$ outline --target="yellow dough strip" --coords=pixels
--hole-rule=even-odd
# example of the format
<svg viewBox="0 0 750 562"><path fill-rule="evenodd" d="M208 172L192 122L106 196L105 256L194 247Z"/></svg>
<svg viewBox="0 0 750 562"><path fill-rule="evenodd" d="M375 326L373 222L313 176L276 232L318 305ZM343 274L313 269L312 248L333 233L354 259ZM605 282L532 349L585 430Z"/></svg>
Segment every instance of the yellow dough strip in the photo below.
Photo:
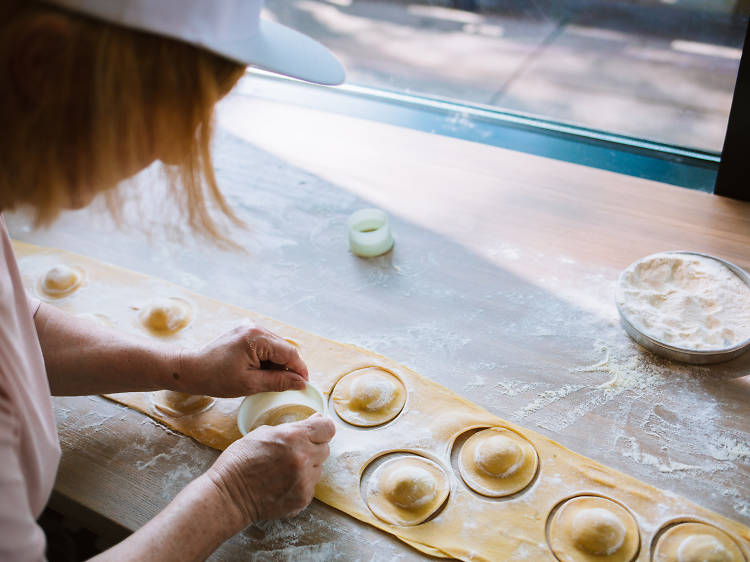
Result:
<svg viewBox="0 0 750 562"><path fill-rule="evenodd" d="M62 264L83 269L87 281L64 298L39 297L73 314L95 314L117 329L150 337L158 337L141 325L138 315L153 298L178 298L189 304L192 312L190 323L172 336L161 337L182 346L200 346L247 318L296 343L309 368L311 380L328 398L339 378L355 370L377 366L398 376L408 392L402 412L392 421L376 428L360 428L337 419L337 433L331 445L331 454L316 490L317 499L393 535L426 554L469 560L555 560L547 540L548 521L562 501L577 495L599 495L619 503L634 517L640 534L637 561L649 560L654 541L669 525L686 520L706 522L730 535L747 561L750 556L750 528L668 492L664 492L567 449L548 438L504 420L388 358L360 348L328 340L258 314L193 293L170 283L67 252L14 242L26 288L39 295L38 282L51 268ZM393 450L415 453L438 463L449 477L450 493L443 509L425 523L407 527L385 524L367 508L359 480L368 463ZM471 429L503 426L523 436L537 451L539 463L538 473L527 489L504 499L480 496L467 487L450 459L455 440ZM153 407L150 393L111 394L108 398L134 408L211 447L221 450L240 437L235 418L242 398L218 399L210 409L198 414L172 417Z"/></svg>

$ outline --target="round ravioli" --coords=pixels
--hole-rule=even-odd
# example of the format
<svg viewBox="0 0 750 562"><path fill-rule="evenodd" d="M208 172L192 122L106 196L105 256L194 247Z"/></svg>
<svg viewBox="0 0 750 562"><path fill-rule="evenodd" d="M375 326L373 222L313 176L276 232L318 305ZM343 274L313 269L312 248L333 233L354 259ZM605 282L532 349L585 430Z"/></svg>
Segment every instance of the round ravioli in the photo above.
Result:
<svg viewBox="0 0 750 562"><path fill-rule="evenodd" d="M369 508L378 518L389 524L405 526L412 526L424 522L440 508L449 495L449 481L443 469L433 461L414 455L396 457L383 462L374 472L368 480L366 490L366 500Z"/></svg>
<svg viewBox="0 0 750 562"><path fill-rule="evenodd" d="M513 431L503 428L490 428L476 432L461 447L459 458L459 470L463 480L470 488L480 494L491 497L502 497L516 493L528 486L535 476L538 465L538 455L531 443Z"/></svg>
<svg viewBox="0 0 750 562"><path fill-rule="evenodd" d="M332 394L332 398L335 410L342 419L353 425L364 427L380 425L394 419L402 410L406 400L406 390L400 379L391 373L380 368L372 367L352 372L344 376L336 385Z"/></svg>
<svg viewBox="0 0 750 562"><path fill-rule="evenodd" d="M602 497L592 496L581 496L566 501L556 512L550 524L549 535L550 546L557 558L563 562L630 562L638 553L640 542L638 527L634 518L625 508L613 501Z"/></svg>
<svg viewBox="0 0 750 562"><path fill-rule="evenodd" d="M209 396L201 395L192 395L175 391L163 390L152 393L152 402L157 409L168 415L176 417L187 415L196 414L205 411L213 405L215 399Z"/></svg>
<svg viewBox="0 0 750 562"><path fill-rule="evenodd" d="M316 413L315 409L309 406L302 404L285 404L269 410L263 413L255 422L251 430L263 425L274 426L304 420Z"/></svg>
<svg viewBox="0 0 750 562"><path fill-rule="evenodd" d="M59 264L48 271L40 280L39 287L44 294L54 297L60 297L68 295L77 289L81 284L83 280L83 271L79 268L70 266L63 264Z"/></svg>
<svg viewBox="0 0 750 562"><path fill-rule="evenodd" d="M166 299L160 299L152 302L141 311L140 320L144 327L153 333L159 335L167 335L174 334L188 325L191 319L191 309L189 304L182 299L176 298L170 298Z"/></svg>
<svg viewBox="0 0 750 562"><path fill-rule="evenodd" d="M663 533L657 543L654 554L654 562L745 562L745 558L735 541L728 535L719 529L710 525L696 522L687 522L673 526Z"/></svg>

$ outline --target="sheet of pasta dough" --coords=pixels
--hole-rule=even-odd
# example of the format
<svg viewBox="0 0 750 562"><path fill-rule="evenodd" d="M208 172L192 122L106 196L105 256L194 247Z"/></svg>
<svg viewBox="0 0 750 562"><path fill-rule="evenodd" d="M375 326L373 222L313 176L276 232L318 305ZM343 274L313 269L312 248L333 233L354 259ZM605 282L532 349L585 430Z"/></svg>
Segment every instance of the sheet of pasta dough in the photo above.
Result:
<svg viewBox="0 0 750 562"><path fill-rule="evenodd" d="M311 380L328 398L337 381L346 374L365 367L378 366L400 377L407 390L406 404L398 417L388 424L370 429L353 427L337 419L337 431L315 495L319 500L397 537L425 554L469 560L555 560L547 542L547 524L551 513L565 499L581 494L599 495L615 500L632 514L638 524L640 547L635 560L648 560L654 538L667 525L683 519L705 521L727 532L740 546L746 558L750 555L750 529L669 492L664 492L571 451L541 435L497 417L456 394L388 358L357 347L332 341L249 311L206 298L169 283L71 253L14 242L26 287L60 308L76 314L96 314L117 329L149 336L138 320L139 311L156 297L177 297L187 301L192 309L192 323L168 340L183 346L201 345L244 319L253 320L296 344L310 371ZM374 516L363 499L360 478L369 462L391 451L411 451L435 461L448 473L451 492L441 511L424 524L408 527L390 526ZM470 429L500 426L511 429L529 440L539 455L539 468L534 480L524 491L505 499L486 498L468 489L458 473L454 444ZM107 396L157 419L164 424L211 447L222 450L241 435L236 426L236 415L241 399L220 399L206 412L193 416L169 417L153 407L149 393L126 393ZM47 298L39 289L38 281L52 267L61 263L81 268L86 278L78 289L64 298Z"/></svg>

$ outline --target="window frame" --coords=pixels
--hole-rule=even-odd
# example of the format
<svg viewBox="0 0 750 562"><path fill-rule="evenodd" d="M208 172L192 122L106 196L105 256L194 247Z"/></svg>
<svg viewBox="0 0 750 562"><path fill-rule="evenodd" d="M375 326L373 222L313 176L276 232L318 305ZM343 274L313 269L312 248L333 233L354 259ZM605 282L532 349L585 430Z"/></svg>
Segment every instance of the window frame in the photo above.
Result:
<svg viewBox="0 0 750 562"><path fill-rule="evenodd" d="M748 153L750 146L750 24L749 22L747 30L738 72L729 118L714 191L716 195L729 197L746 201L750 201L750 157Z"/></svg>

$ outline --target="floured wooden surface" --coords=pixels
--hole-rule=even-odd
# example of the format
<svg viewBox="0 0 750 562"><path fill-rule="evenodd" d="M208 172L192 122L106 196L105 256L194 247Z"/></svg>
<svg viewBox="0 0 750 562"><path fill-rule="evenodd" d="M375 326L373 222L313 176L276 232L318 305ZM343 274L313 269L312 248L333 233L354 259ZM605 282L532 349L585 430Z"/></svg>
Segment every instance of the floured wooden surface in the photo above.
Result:
<svg viewBox="0 0 750 562"><path fill-rule="evenodd" d="M296 343L309 366L311 379L328 397L337 381L348 373L377 365L397 375L407 389L407 400L401 415L383 427L363 429L340 422L323 475L315 497L363 521L384 530L428 554L465 559L506 560L532 560L553 559L547 543L546 526L557 505L576 495L600 495L618 502L632 513L640 528L640 560L648 560L649 546L659 530L676 521L688 519L707 521L732 535L747 553L750 546L750 529L671 494L661 492L635 479L573 453L541 435L501 419L392 360L357 347L334 342L250 312L203 297L169 283L69 253L18 243L14 244L26 286L33 291L47 271L61 264L78 267L86 273L85 281L67 297L47 299L70 313L102 315L114 328L145 334L139 316L148 298L179 298L190 304L192 322L169 339L181 345L194 345L248 317ZM361 494L361 477L370 463L384 454L396 451L414 453L436 461L446 472L452 485L445 507L425 523L409 527L387 525L370 512ZM521 493L506 499L488 499L467 489L454 467L461 440L472 429L495 426L506 427L528 439L539 455L538 477ZM115 400L125 403L210 446L221 449L240 436L234 421L240 399L219 399L209 411L190 416L172 418L153 408L149 394L131 393L111 396Z"/></svg>
<svg viewBox="0 0 750 562"><path fill-rule="evenodd" d="M161 183L147 173L138 189L145 203L124 210L131 227L121 231L96 207L63 214L51 229L35 229L27 216L4 213L13 238L79 253L155 276L239 307L259 311L306 330L375 351L425 375L494 414L537 431L589 457L746 524L750 525L750 354L726 364L698 368L662 360L636 346L622 330L613 300L616 276L634 260L661 250L688 249L718 255L750 270L750 205L685 189L382 124L306 110L264 98L263 85L251 80L222 104L214 155L218 180L232 207L251 228L230 232L248 253L224 252L186 233L166 238L162 224L179 222L178 214L161 200ZM144 415L99 397L55 398L63 455L56 490L133 531L155 515L183 486L213 463L217 451L167 431ZM364 561L421 560L424 556L388 535L317 501L294 520L267 522L249 528L223 544L211 559L269 561L328 560ZM353 211L375 205L388 211L396 240L394 251L380 258L360 260L346 251L346 220Z"/></svg>

